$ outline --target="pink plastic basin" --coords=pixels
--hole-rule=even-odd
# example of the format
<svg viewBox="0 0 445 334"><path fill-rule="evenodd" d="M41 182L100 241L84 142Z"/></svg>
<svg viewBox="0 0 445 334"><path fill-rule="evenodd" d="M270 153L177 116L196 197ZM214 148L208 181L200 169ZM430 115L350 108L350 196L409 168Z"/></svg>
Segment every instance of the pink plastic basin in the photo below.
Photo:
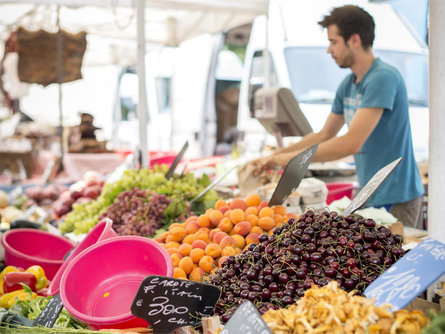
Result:
<svg viewBox="0 0 445 334"><path fill-rule="evenodd" d="M21 228L10 230L4 233L2 237L1 242L5 250L5 264L24 268L25 269L33 265L39 265L43 268L48 279L52 280L54 276L63 263L63 259L67 252L71 250L75 244L69 240L60 236L54 235L45 231L34 229Z"/></svg>
<svg viewBox="0 0 445 334"><path fill-rule="evenodd" d="M346 183L337 183L333 182L335 183L326 183L327 188L328 190L328 194L326 202L329 206L333 201L343 198L345 196L351 199L353 199L355 190L358 186L357 183L352 182Z"/></svg>
<svg viewBox="0 0 445 334"><path fill-rule="evenodd" d="M110 219L106 218L98 223L94 228L90 230L86 236L73 250L65 260L62 265L57 272L51 282L49 288L49 292L52 296L59 292L61 278L64 271L70 262L85 249L98 242L118 235L115 232L112 228L113 223Z"/></svg>
<svg viewBox="0 0 445 334"><path fill-rule="evenodd" d="M61 300L69 313L79 320L84 322L94 329L144 327L149 326L146 321L131 314L130 308L137 291L143 279L150 275L173 276L173 266L170 256L164 248L154 241L143 237L133 236L122 236L98 242L84 250L69 263L61 278L60 291Z"/></svg>

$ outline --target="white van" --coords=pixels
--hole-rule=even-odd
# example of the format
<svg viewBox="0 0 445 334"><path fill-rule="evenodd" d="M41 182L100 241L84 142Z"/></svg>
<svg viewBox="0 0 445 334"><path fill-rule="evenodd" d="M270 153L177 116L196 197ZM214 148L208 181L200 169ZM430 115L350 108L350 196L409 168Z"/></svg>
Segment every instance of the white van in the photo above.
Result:
<svg viewBox="0 0 445 334"><path fill-rule="evenodd" d="M325 1L279 0L270 0L269 15L255 18L246 52L244 72L241 84L238 117L238 129L244 133L245 146L251 149L257 149L265 142L274 143L274 138L267 134L259 122L252 115L254 92L265 85L266 79L269 87L286 87L292 90L303 112L310 123L314 131L320 131L330 111L337 87L345 76L350 73L350 69L340 69L327 52L328 43L327 34L318 23L332 8L346 3L345 1L329 0ZM376 23L374 54L386 62L398 68L404 78L407 88L410 105L410 115L415 155L418 161L426 161L428 156L428 49L424 42L416 37L388 4L376 3L371 4L366 1L347 1L362 7L372 15ZM266 40L270 59L265 58ZM265 71L265 60L269 63L270 71Z"/></svg>

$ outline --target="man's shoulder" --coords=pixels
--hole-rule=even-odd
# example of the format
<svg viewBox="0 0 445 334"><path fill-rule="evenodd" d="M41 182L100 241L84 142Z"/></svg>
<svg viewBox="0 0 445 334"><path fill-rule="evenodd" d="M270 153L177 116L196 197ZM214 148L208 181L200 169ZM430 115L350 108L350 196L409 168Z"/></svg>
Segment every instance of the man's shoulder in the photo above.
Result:
<svg viewBox="0 0 445 334"><path fill-rule="evenodd" d="M393 66L379 59L379 60L376 64L376 65L371 72L369 77L373 78L388 79L401 79L401 75L399 71Z"/></svg>

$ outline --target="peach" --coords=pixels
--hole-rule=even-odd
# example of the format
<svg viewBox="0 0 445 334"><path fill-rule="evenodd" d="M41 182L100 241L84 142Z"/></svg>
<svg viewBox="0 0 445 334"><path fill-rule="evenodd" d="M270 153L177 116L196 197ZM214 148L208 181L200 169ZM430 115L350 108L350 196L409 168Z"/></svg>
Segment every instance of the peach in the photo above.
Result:
<svg viewBox="0 0 445 334"><path fill-rule="evenodd" d="M230 202L229 207L232 211L233 210L238 208L244 211L245 210L246 210L248 206L244 200L240 198L235 198Z"/></svg>
<svg viewBox="0 0 445 334"><path fill-rule="evenodd" d="M224 262L229 257L227 256L221 256L217 261L219 269L220 268L221 268Z"/></svg>
<svg viewBox="0 0 445 334"><path fill-rule="evenodd" d="M267 207L268 207L268 203L267 201L263 201L259 204L258 208L259 212L262 208Z"/></svg>
<svg viewBox="0 0 445 334"><path fill-rule="evenodd" d="M220 231L221 232L217 232L214 236L213 241L216 243L220 244L221 240L225 237L229 235L228 234L224 232Z"/></svg>
<svg viewBox="0 0 445 334"><path fill-rule="evenodd" d="M204 255L199 261L199 268L201 268L204 272L209 273L210 273L214 266L214 260L211 256L207 255Z"/></svg>
<svg viewBox="0 0 445 334"><path fill-rule="evenodd" d="M234 247L232 247L228 246L228 247L223 248L221 255L224 256L228 256L232 255L235 256L237 255L237 253Z"/></svg>
<svg viewBox="0 0 445 334"><path fill-rule="evenodd" d="M258 216L258 211L257 207L249 207L245 210L245 214L246 216L251 214L254 215Z"/></svg>
<svg viewBox="0 0 445 334"><path fill-rule="evenodd" d="M199 231L194 234L194 238L195 242L197 240L201 240L207 243L207 242L209 238L209 236L207 232L205 231Z"/></svg>
<svg viewBox="0 0 445 334"><path fill-rule="evenodd" d="M273 209L275 214L280 214L278 215L285 216L286 214L286 207L281 205L276 205L271 208Z"/></svg>
<svg viewBox="0 0 445 334"><path fill-rule="evenodd" d="M250 215L247 215L245 220L250 223L251 226L255 226L258 225L258 220L259 220L258 216L253 214L248 214Z"/></svg>
<svg viewBox="0 0 445 334"><path fill-rule="evenodd" d="M236 242L234 238L230 236L226 236L221 240L220 245L222 248L229 247L234 247L236 244Z"/></svg>
<svg viewBox="0 0 445 334"><path fill-rule="evenodd" d="M274 210L272 208L268 207L263 207L259 212L259 218L266 217L273 217L274 215Z"/></svg>
<svg viewBox="0 0 445 334"><path fill-rule="evenodd" d="M180 261L182 258L182 256L177 253L173 254L170 255L170 256L172 260L174 268L178 266Z"/></svg>
<svg viewBox="0 0 445 334"><path fill-rule="evenodd" d="M191 257L187 256L185 257L183 257L179 262L179 268L181 268L187 275L190 274L193 269L193 261Z"/></svg>
<svg viewBox="0 0 445 334"><path fill-rule="evenodd" d="M202 240L196 240L191 244L193 249L195 248L199 248L203 250L205 250L205 248L207 245L207 243Z"/></svg>
<svg viewBox="0 0 445 334"><path fill-rule="evenodd" d="M183 269L178 267L175 267L174 269L174 273L173 277L175 278L182 279L187 279L187 275Z"/></svg>
<svg viewBox="0 0 445 334"><path fill-rule="evenodd" d="M245 222L241 222L235 225L233 229L237 234L244 236L248 234L250 232L251 226L249 222L243 221Z"/></svg>
<svg viewBox="0 0 445 334"><path fill-rule="evenodd" d="M173 248L177 248L175 249L179 248L180 244L178 242L174 241L170 241L166 243L166 249Z"/></svg>
<svg viewBox="0 0 445 334"><path fill-rule="evenodd" d="M213 240L216 233L222 231L218 228L213 228L215 229L210 230L209 235L209 240Z"/></svg>
<svg viewBox="0 0 445 334"><path fill-rule="evenodd" d="M172 241L174 241L181 242L187 233L185 229L181 226L182 227L179 227L178 226L171 229L170 230L170 234L172 237Z"/></svg>
<svg viewBox="0 0 445 334"><path fill-rule="evenodd" d="M279 214L275 214L273 218L277 225L277 227L279 223L281 225L283 222L284 218L285 217Z"/></svg>
<svg viewBox="0 0 445 334"><path fill-rule="evenodd" d="M191 251L189 256L190 256L195 264L199 263L199 260L205 255L205 251L203 249L199 248L193 248Z"/></svg>
<svg viewBox="0 0 445 334"><path fill-rule="evenodd" d="M192 281L200 282L202 279L204 275L204 271L201 268L197 267L192 270L192 271L189 275L189 279Z"/></svg>
<svg viewBox="0 0 445 334"><path fill-rule="evenodd" d="M191 245L192 244L184 243L180 245L178 249L178 253L182 256L188 256L193 248Z"/></svg>

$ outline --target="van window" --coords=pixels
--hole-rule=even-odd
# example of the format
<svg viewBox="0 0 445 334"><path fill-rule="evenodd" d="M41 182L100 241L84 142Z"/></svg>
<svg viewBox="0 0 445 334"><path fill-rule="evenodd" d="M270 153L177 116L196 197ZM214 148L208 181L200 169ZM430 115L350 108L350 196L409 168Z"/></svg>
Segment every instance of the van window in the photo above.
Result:
<svg viewBox="0 0 445 334"><path fill-rule="evenodd" d="M284 51L286 61L293 93L299 102L308 103L323 103L332 104L334 99L336 90L346 75L350 73L350 69L341 69L326 51L326 47L288 47ZM422 106L428 106L428 57L427 55L389 50L374 50L374 54L379 57L384 61L398 69L404 79L407 89L409 101L411 105Z"/></svg>
<svg viewBox="0 0 445 334"><path fill-rule="evenodd" d="M264 66L264 62L263 51L259 50L254 53L251 66L249 78L249 89L248 93L249 109L249 116L254 118L254 95L256 91L264 86L264 73L265 71ZM277 76L273 60L272 55L270 55L270 86L273 87L278 85Z"/></svg>

